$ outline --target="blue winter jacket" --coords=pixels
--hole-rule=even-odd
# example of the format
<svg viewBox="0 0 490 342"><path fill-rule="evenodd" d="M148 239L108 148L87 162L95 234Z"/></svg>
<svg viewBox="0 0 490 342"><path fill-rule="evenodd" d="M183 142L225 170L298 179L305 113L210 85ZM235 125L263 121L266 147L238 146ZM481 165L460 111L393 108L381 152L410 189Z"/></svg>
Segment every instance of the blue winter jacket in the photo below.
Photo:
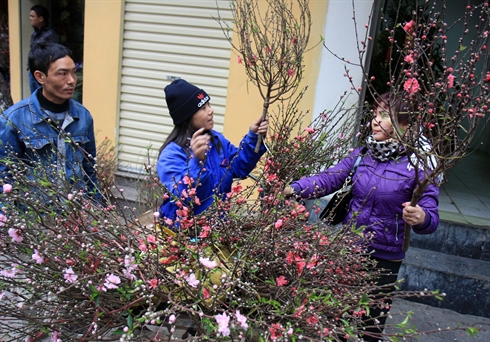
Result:
<svg viewBox="0 0 490 342"><path fill-rule="evenodd" d="M352 200L349 205L348 214L344 221L345 224L351 219L354 212L358 215L356 221L358 226L365 226L365 233L374 233L374 237L370 242L370 248L374 251L372 255L385 260L401 260L406 256L403 247L405 223L402 216L402 203L411 201L412 194L416 187L415 170L408 171L408 156L404 154L386 162L382 162L374 158L368 150L361 161L353 178ZM318 198L329 194L341 188L348 174L352 168L361 150L359 147L347 157L334 166L317 175L296 181L291 184L295 192L303 198ZM417 204L423 208L426 214L426 220L423 224L411 227L414 232L420 234L430 234L436 230L439 222L438 207L438 200L439 188L434 185L429 185ZM419 177L423 177L422 171Z"/></svg>
<svg viewBox="0 0 490 342"><path fill-rule="evenodd" d="M41 108L36 93L43 88L39 88L30 97L19 102L0 114L0 159L9 158L14 152L17 158L29 164L39 161L48 168L55 164L64 165L66 176L79 190L83 188L95 193L99 200L101 195L96 191L97 187L96 173L93 165L96 155L96 145L93 119L88 110L75 100L69 100L69 108L65 121L66 126L61 135L52 125L49 121L48 111ZM0 162L0 177L8 180L8 166ZM61 152L66 158L57 158L62 155L55 152ZM55 167L52 172L57 172Z"/></svg>
<svg viewBox="0 0 490 342"><path fill-rule="evenodd" d="M231 186L234 178L245 178L254 168L265 151L264 145L262 145L258 154L254 151L258 136L251 131L242 139L238 149L221 134L212 129L211 133L221 146L219 154L215 145L211 144L204 164L190 153L190 149L184 149L175 143L169 143L161 153L157 165L157 172L161 182L172 196L160 205L160 217L175 220L177 207L176 200L182 198L183 191L187 192L192 188L196 188L196 193L201 205L193 204L193 211L195 215L201 213L213 203L213 194L222 196L231 191ZM186 176L193 179L194 183L190 185L185 184L183 180ZM189 205L189 198L184 205Z"/></svg>

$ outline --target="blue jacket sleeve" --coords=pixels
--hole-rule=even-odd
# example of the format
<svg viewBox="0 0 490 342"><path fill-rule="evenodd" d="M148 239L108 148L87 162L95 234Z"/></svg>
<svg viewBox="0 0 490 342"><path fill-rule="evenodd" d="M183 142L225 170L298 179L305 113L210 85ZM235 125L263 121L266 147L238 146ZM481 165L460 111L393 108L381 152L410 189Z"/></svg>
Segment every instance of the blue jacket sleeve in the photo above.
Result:
<svg viewBox="0 0 490 342"><path fill-rule="evenodd" d="M186 193L191 188L196 188L196 195L201 201L210 198L213 194L213 185L211 179L211 171L206 169L201 161L193 156L186 153L183 148L174 143L170 143L160 154L157 164L157 172L160 180L170 194L180 199L185 189ZM189 185L184 182L186 176L193 180Z"/></svg>
<svg viewBox="0 0 490 342"><path fill-rule="evenodd" d="M100 201L102 198L98 188L98 183L96 171L94 167L94 164L96 160L96 144L93 121L92 121L87 129L88 135L88 142L84 146L84 150L86 154L82 164L86 179L84 181L87 186L88 191L95 194L96 199Z"/></svg>
<svg viewBox="0 0 490 342"><path fill-rule="evenodd" d="M8 110L4 114L0 115L0 161L8 158L11 153L15 154L18 159L24 158L24 153L23 146L20 141L18 137L17 130L8 120ZM8 168L5 162L0 162L0 176L3 180L8 178Z"/></svg>
<svg viewBox="0 0 490 342"><path fill-rule="evenodd" d="M258 153L255 152L255 147L259 136L251 131L249 131L241 141L238 148L236 147L221 135L219 137L230 159L229 161L231 165L234 178L246 178L256 166L261 157L266 151L264 144L261 145Z"/></svg>

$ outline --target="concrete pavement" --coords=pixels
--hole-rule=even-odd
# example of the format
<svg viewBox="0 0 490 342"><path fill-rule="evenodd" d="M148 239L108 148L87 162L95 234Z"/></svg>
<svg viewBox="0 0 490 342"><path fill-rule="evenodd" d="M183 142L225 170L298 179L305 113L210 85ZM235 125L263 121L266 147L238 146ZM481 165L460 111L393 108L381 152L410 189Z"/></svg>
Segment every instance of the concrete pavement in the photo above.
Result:
<svg viewBox="0 0 490 342"><path fill-rule="evenodd" d="M386 332L390 334L395 333L397 330L394 325L401 322L405 319L407 312L413 311L413 315L409 322L411 326L415 326L418 332L435 332L415 337L407 337L403 341L413 342L411 341L426 342L446 342L450 341L467 342L490 342L490 319L484 317L461 314L451 310L438 308L405 300L396 299L393 304L387 323ZM469 337L464 330L460 330L444 331L445 328L453 328L458 327L477 327L480 331L477 337Z"/></svg>

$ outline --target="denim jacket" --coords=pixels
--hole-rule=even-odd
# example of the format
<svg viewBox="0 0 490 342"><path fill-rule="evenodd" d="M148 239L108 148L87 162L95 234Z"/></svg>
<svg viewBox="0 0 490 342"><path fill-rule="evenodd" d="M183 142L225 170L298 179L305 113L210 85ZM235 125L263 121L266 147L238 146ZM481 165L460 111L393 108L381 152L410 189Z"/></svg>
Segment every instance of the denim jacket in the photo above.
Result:
<svg viewBox="0 0 490 342"><path fill-rule="evenodd" d="M96 147L93 118L87 109L75 100L69 100L69 109L65 114L65 118L62 129L55 128L48 115L50 112L40 107L37 95L39 88L30 97L19 102L0 114L0 160L7 159L15 153L17 158L32 166L34 162L41 162L43 166L50 167L57 165L53 172L65 172L67 178L79 189L84 188L90 192L95 191L96 197L100 200L100 195L97 191L97 181L94 166L96 154ZM0 177L8 181L9 173L8 166L0 161Z"/></svg>

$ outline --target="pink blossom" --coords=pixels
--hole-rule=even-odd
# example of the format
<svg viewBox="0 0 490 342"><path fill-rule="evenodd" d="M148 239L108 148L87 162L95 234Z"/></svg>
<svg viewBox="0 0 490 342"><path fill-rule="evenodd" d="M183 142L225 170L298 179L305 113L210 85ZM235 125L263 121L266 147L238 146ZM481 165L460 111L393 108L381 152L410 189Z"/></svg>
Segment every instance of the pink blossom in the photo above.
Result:
<svg viewBox="0 0 490 342"><path fill-rule="evenodd" d="M12 238L12 241L16 242L20 242L19 243L23 241L23 238L20 233L20 230L15 228L10 228L8 231L9 236Z"/></svg>
<svg viewBox="0 0 490 342"><path fill-rule="evenodd" d="M222 334L224 336L228 336L230 335L229 324L230 317L225 314L227 313L222 313L224 314L219 314L215 316L215 318L218 324L218 332Z"/></svg>
<svg viewBox="0 0 490 342"><path fill-rule="evenodd" d="M8 269L0 271L0 275L7 278L14 278L16 274L21 273L21 271L18 264L13 263L11 264L12 268L10 269Z"/></svg>
<svg viewBox="0 0 490 342"><path fill-rule="evenodd" d="M4 226L5 222L7 221L7 217L4 215L0 213L0 226Z"/></svg>
<svg viewBox="0 0 490 342"><path fill-rule="evenodd" d="M419 91L420 86L417 79L415 78L409 78L405 81L404 86L404 90L410 94L413 94Z"/></svg>
<svg viewBox="0 0 490 342"><path fill-rule="evenodd" d="M135 259L134 257L130 255L126 255L124 259L124 264L126 268L126 269L123 270L123 274L125 278L132 280L136 280L136 276L132 274L132 271L136 269L138 267L136 263L135 264Z"/></svg>
<svg viewBox="0 0 490 342"><path fill-rule="evenodd" d="M306 262L302 261L296 261L296 265L298 273L299 274L300 274L303 272L305 265L306 267Z"/></svg>
<svg viewBox="0 0 490 342"><path fill-rule="evenodd" d="M76 281L78 277L74 272L72 268L70 267L64 270L64 278L67 283L72 283L72 284L76 283Z"/></svg>
<svg viewBox="0 0 490 342"><path fill-rule="evenodd" d="M283 224L283 220L281 219L280 219L276 221L275 225L275 229L277 230L281 228Z"/></svg>
<svg viewBox="0 0 490 342"><path fill-rule="evenodd" d="M315 316L310 316L306 318L306 320L308 324L308 325L312 326L316 324L317 322L318 324L318 318Z"/></svg>
<svg viewBox="0 0 490 342"><path fill-rule="evenodd" d="M411 54L410 55L406 55L404 59L404 61L410 64L413 64L414 62L414 60Z"/></svg>
<svg viewBox="0 0 490 342"><path fill-rule="evenodd" d="M160 214L158 211L156 212L154 212L153 215L155 218L159 218Z"/></svg>
<svg viewBox="0 0 490 342"><path fill-rule="evenodd" d="M192 178L187 175L186 174L183 178L183 182L185 185L189 185L193 183L193 178Z"/></svg>
<svg viewBox="0 0 490 342"><path fill-rule="evenodd" d="M119 287L116 285L120 284L121 281L119 277L115 275L111 274L108 274L106 277L104 285L106 289L116 289Z"/></svg>
<svg viewBox="0 0 490 342"><path fill-rule="evenodd" d="M238 64L242 64L243 62L242 58L239 56L237 56L237 60Z"/></svg>
<svg viewBox="0 0 490 342"><path fill-rule="evenodd" d="M237 320L240 324L243 329L248 329L248 324L246 323L247 321L247 317L243 315L241 315L239 310L236 310L236 318Z"/></svg>
<svg viewBox="0 0 490 342"><path fill-rule="evenodd" d="M71 193L67 195L67 198L70 202L72 200L74 196L73 197L73 193L72 195Z"/></svg>
<svg viewBox="0 0 490 342"><path fill-rule="evenodd" d="M288 76L291 77L294 75L295 71L292 69L288 69Z"/></svg>
<svg viewBox="0 0 490 342"><path fill-rule="evenodd" d="M124 265L129 268L134 269L138 266L135 263L135 259L134 257L130 255L126 255L124 259Z"/></svg>
<svg viewBox="0 0 490 342"><path fill-rule="evenodd" d="M448 88L453 88L454 84L454 77L455 79L454 75L450 74L448 76Z"/></svg>
<svg viewBox="0 0 490 342"><path fill-rule="evenodd" d="M199 237L204 238L208 237L210 233L210 227L208 226L204 226L203 225L202 230L199 236Z"/></svg>
<svg viewBox="0 0 490 342"><path fill-rule="evenodd" d="M36 261L37 264L42 264L44 260L44 258L40 255L38 250L36 249L35 248L34 253L32 256L32 259Z"/></svg>
<svg viewBox="0 0 490 342"><path fill-rule="evenodd" d="M165 220L165 224L169 225L167 226L172 226L173 225L173 221L171 219L167 218Z"/></svg>
<svg viewBox="0 0 490 342"><path fill-rule="evenodd" d="M284 329L281 324L275 323L274 323L269 327L269 331L272 339L279 339L281 336L282 338L283 331Z"/></svg>
<svg viewBox="0 0 490 342"><path fill-rule="evenodd" d="M59 339L59 333L58 331L54 331L52 332L51 333L51 342L60 342L63 340Z"/></svg>
<svg viewBox="0 0 490 342"><path fill-rule="evenodd" d="M200 282L200 281L196 279L196 277L194 273L191 273L188 277L184 277L187 282L191 287L196 288Z"/></svg>
<svg viewBox="0 0 490 342"><path fill-rule="evenodd" d="M156 237L152 235L148 235L147 238L147 242L152 243L156 243Z"/></svg>
<svg viewBox="0 0 490 342"><path fill-rule="evenodd" d="M310 127L306 127L308 128L305 128L305 131L308 133L313 133L315 132L315 128Z"/></svg>
<svg viewBox="0 0 490 342"><path fill-rule="evenodd" d="M200 263L207 268L212 269L216 267L218 262L210 260L209 258L201 258L203 257L199 258Z"/></svg>
<svg viewBox="0 0 490 342"><path fill-rule="evenodd" d="M285 278L286 277L282 275L276 278L276 282L277 286L279 286L280 287L288 284L288 280Z"/></svg>
<svg viewBox="0 0 490 342"><path fill-rule="evenodd" d="M415 23L412 19L411 21L410 21L404 25L404 30L408 33L410 34L414 31L413 30Z"/></svg>
<svg viewBox="0 0 490 342"><path fill-rule="evenodd" d="M203 286L202 289L202 291L204 299L206 299L210 298L210 294L207 288Z"/></svg>
<svg viewBox="0 0 490 342"><path fill-rule="evenodd" d="M145 243L144 242L140 242L139 246L139 250L143 252L146 252L147 251L147 247Z"/></svg>
<svg viewBox="0 0 490 342"><path fill-rule="evenodd" d="M3 192L6 193L10 193L12 190L12 185L10 184L4 184L3 187Z"/></svg>
<svg viewBox="0 0 490 342"><path fill-rule="evenodd" d="M128 269L125 269L122 271L125 278L132 280L136 280L137 278L133 273L132 275L132 270Z"/></svg>
<svg viewBox="0 0 490 342"><path fill-rule="evenodd" d="M173 314L169 316L169 324L171 324L175 323L176 319L176 316Z"/></svg>
<svg viewBox="0 0 490 342"><path fill-rule="evenodd" d="M155 289L158 285L158 280L155 278L148 280L148 287L151 289Z"/></svg>
<svg viewBox="0 0 490 342"><path fill-rule="evenodd" d="M487 72L487 73L484 80L486 82L490 82L490 72Z"/></svg>

